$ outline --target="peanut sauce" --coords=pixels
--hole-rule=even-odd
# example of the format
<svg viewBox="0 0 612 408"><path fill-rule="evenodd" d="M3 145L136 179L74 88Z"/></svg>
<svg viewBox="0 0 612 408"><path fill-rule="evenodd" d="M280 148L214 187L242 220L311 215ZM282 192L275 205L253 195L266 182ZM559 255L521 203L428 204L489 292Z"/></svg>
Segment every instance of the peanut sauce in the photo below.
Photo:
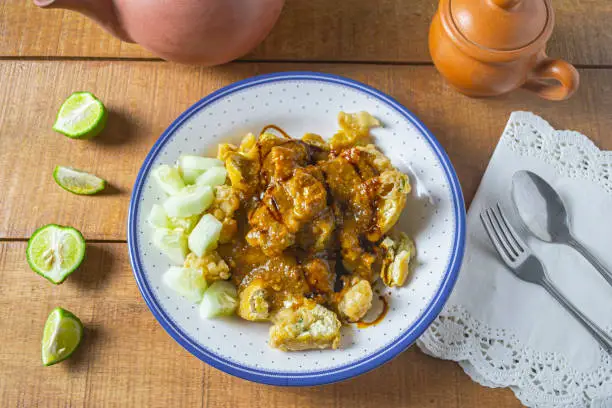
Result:
<svg viewBox="0 0 612 408"><path fill-rule="evenodd" d="M382 300L383 306L381 313L373 320L369 322L365 322L363 321L357 322L357 327L361 329L371 327L376 325L380 323L385 317L389 309L388 301L387 301L385 297L381 295L378 300Z"/></svg>
<svg viewBox="0 0 612 408"><path fill-rule="evenodd" d="M232 270L232 279L240 292L254 281L259 281L267 290L272 314L284 307L285 301L311 300L339 313L338 306L348 290L360 280L373 281L378 272L374 266L382 255L378 240L371 242L365 236L377 228L375 213L378 207L379 171L374 165L371 155L352 146L345 146L337 152L338 156L334 158L320 136L312 134L308 141L294 139L278 126L271 124L261 129L260 136L270 130L279 135L262 142L260 138L255 142L258 150L256 157L252 157L253 165L243 164L245 184L254 188L242 192L238 223L240 237L233 242L220 246L218 251ZM356 327L363 328L375 325L384 319L389 307L386 298L379 296L383 304L382 312L371 322L358 322Z"/></svg>

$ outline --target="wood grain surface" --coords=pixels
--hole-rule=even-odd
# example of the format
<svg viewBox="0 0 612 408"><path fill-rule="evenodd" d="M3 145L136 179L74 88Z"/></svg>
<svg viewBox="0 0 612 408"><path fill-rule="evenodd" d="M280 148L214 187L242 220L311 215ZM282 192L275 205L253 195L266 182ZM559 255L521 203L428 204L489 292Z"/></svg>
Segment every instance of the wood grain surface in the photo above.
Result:
<svg viewBox="0 0 612 408"><path fill-rule="evenodd" d="M425 62L430 60L427 44L429 23L437 7L437 0L288 0L278 23L266 41L246 59L271 60ZM37 56L48 57L59 56L63 57L150 58L151 54L136 45L123 43L113 38L84 17L71 12L60 10L41 10L32 5L30 0L1 0L0 5L0 55L28 57ZM549 54L554 57L564 58L576 64L591 65L612 65L612 32L609 28L612 20L612 3L608 0L554 0L557 26L549 47Z"/></svg>
<svg viewBox="0 0 612 408"><path fill-rule="evenodd" d="M186 108L215 89L251 75L276 71L309 69L340 74L362 81L391 94L420 117L442 143L457 170L468 204L473 196L510 112L522 109L540 114L558 128L570 128L588 134L601 148L612 148L608 132L612 125L612 70L582 69L583 86L576 96L567 102L552 104L520 91L498 99L469 99L459 94L443 83L433 67L257 63L238 63L211 69L186 67L160 62L45 62L3 61L0 65L0 78L13 78L9 81L0 81L0 168L0 179L5 189L0 204L10 216L0 218L0 238L25 239L39 226L51 222L74 225L82 231L87 239L125 240L127 212L131 189L142 161L163 130ZM95 141L72 140L52 131L51 126L59 105L72 91L88 89L104 101L110 110L108 127ZM60 189L52 180L52 171L55 165L68 165L90 171L108 180L113 185L108 193L93 197L75 196Z"/></svg>
<svg viewBox="0 0 612 408"><path fill-rule="evenodd" d="M569 128L588 134L600 148L612 149L609 131L612 127L612 2L605 0L553 0L558 25L547 50L550 56L563 58L581 66L582 87L570 101L548 103L522 91L497 99L468 99L446 86L430 63L427 41L429 23L437 5L437 0L288 0L280 19L268 39L240 62L214 68L187 67L161 62L137 45L119 42L86 18L64 10L39 10L28 0L0 0L0 187L0 274L0 407L234 407L238 408L307 407L378 407L503 408L521 406L510 390L483 388L470 380L456 364L430 358L413 348L374 371L343 383L320 387L288 389L254 384L225 374L199 361L173 341L154 319L138 292L129 264L125 236L128 201L137 172L152 144L177 115L211 91L249 76L276 71L305 70L329 72L360 80L392 95L421 118L443 144L457 171L469 205L510 112L527 109L543 116L557 128ZM54 286L31 271L25 260L25 242L35 228L51 222L73 225L83 231L89 243L85 263L62 286ZM95 141L74 141L53 132L51 126L61 102L75 90L92 90L111 110L107 128ZM40 340L47 313L58 305L76 313L87 327L82 347L67 362L46 368L40 363ZM79 198L58 188L51 178L52 169L58 164L84 168L106 178L112 185L104 195Z"/></svg>
<svg viewBox="0 0 612 408"><path fill-rule="evenodd" d="M350 381L328 386L303 388L287 388L259 385L227 375L199 361L170 338L156 321L141 298L132 275L125 244L99 243L88 245L86 262L62 285L54 286L29 270L24 258L25 242L2 242L0 246L0 268L4 285L0 285L0 315L3 323L0 332L0 405L7 408L60 407L203 407L207 408L334 407L340 408L391 407L429 407L433 408L486 407L508 408L521 406L509 390L485 390L467 377L457 365L427 357L413 348L380 368ZM40 360L40 342L43 325L50 310L59 305L81 317L85 327L85 335L81 346L69 360L51 367L43 367Z"/></svg>

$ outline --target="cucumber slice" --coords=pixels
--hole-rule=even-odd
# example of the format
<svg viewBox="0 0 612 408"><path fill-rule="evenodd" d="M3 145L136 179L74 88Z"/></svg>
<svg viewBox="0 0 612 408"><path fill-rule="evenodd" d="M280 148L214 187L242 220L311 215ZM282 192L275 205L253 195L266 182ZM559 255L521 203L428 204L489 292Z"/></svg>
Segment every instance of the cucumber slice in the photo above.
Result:
<svg viewBox="0 0 612 408"><path fill-rule="evenodd" d="M171 228L172 226L166 212L162 206L158 204L154 204L152 207L147 220L150 225L155 228Z"/></svg>
<svg viewBox="0 0 612 408"><path fill-rule="evenodd" d="M188 241L189 249L199 257L201 257L210 250L216 248L222 227L222 223L210 214L205 214L200 220L189 236Z"/></svg>
<svg viewBox="0 0 612 408"><path fill-rule="evenodd" d="M161 165L153 170L153 176L156 180L158 184L166 194L173 195L177 194L185 187L185 183L181 177L178 169L174 167L167 165Z"/></svg>
<svg viewBox="0 0 612 408"><path fill-rule="evenodd" d="M154 245L174 262L179 264L183 264L188 251L187 238L183 230L177 229L172 230L167 228L160 228L154 230L152 241Z"/></svg>
<svg viewBox="0 0 612 408"><path fill-rule="evenodd" d="M209 158L192 155L184 155L179 158L178 165L184 181L188 184L194 184L197 178L210 168L212 168L224 165L222 161L214 158Z"/></svg>
<svg viewBox="0 0 612 408"><path fill-rule="evenodd" d="M179 167L181 171L186 170L198 170L202 172L214 167L223 167L224 165L223 161L215 158L210 158L192 155L184 155L179 158Z"/></svg>
<svg viewBox="0 0 612 408"><path fill-rule="evenodd" d="M201 218L199 214L193 216L182 218L175 217L169 218L170 229L175 229L179 228L183 230L187 234L191 233L191 232Z"/></svg>
<svg viewBox="0 0 612 408"><path fill-rule="evenodd" d="M227 176L227 170L223 167L213 167L205 172L196 179L195 185L207 185L213 187L225 184Z"/></svg>
<svg viewBox="0 0 612 408"><path fill-rule="evenodd" d="M214 194L210 186L187 186L179 193L168 198L163 204L168 216L181 218L188 217L202 213L211 205L214 199Z"/></svg>
<svg viewBox="0 0 612 408"><path fill-rule="evenodd" d="M207 283L199 269L179 267L171 267L164 274L162 278L163 282L169 287L187 299L198 304L201 300L207 287Z"/></svg>
<svg viewBox="0 0 612 408"><path fill-rule="evenodd" d="M205 172L201 170L187 169L180 169L180 173L183 180L187 185L194 184L199 176L203 174Z"/></svg>
<svg viewBox="0 0 612 408"><path fill-rule="evenodd" d="M236 310L238 303L238 298L236 289L234 285L227 281L216 281L205 291L200 307L200 316L204 319L209 319L215 317L232 315Z"/></svg>
<svg viewBox="0 0 612 408"><path fill-rule="evenodd" d="M49 366L67 359L80 345L83 334L83 326L80 320L72 313L59 307L52 310L48 317L43 330L42 345L42 361L45 366Z"/></svg>
<svg viewBox="0 0 612 408"><path fill-rule="evenodd" d="M61 284L73 271L77 269L84 259L86 246L85 241L81 233L77 230L71 227L65 227L54 224L50 224L40 228L34 232L29 241L26 251L27 260L32 270L55 284Z"/></svg>

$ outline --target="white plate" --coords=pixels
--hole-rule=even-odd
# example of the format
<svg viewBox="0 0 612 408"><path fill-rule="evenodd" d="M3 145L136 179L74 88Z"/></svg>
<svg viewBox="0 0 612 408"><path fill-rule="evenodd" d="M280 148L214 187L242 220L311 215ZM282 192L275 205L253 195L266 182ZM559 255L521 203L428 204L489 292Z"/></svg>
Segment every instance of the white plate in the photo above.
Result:
<svg viewBox="0 0 612 408"><path fill-rule="evenodd" d="M417 118L392 98L363 84L338 76L306 72L288 72L255 77L228 86L204 98L178 117L155 144L145 160L134 186L128 222L128 244L135 277L144 299L157 319L173 338L197 357L226 372L249 380L276 385L315 385L343 380L373 369L392 358L412 344L438 314L451 291L457 276L463 254L465 229L465 212L461 190L454 171L441 146ZM199 318L197 307L168 289L161 281L162 274L170 265L170 261L151 245L151 229L145 221L151 206L162 201L164 196L150 177L150 170L160 164L172 164L183 154L202 153L214 155L219 142L237 142L248 132L258 133L265 125L276 124L297 138L310 131L328 137L337 130L337 113L342 110L352 112L365 110L380 119L385 127L372 130L376 145L390 158L395 166L410 175L413 191L398 227L416 240L417 256L412 277L403 288L384 290L390 300L390 309L381 324L365 329L343 327L341 349L285 353L267 346L269 324L247 322L234 318L203 321Z"/></svg>

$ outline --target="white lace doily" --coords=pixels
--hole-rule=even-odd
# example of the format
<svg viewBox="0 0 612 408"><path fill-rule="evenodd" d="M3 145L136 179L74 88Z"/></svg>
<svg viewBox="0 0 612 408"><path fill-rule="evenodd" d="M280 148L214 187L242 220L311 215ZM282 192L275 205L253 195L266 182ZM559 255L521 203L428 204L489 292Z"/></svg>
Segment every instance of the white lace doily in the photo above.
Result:
<svg viewBox="0 0 612 408"><path fill-rule="evenodd" d="M474 381L489 387L510 387L523 404L532 407L612 407L612 359L586 331L554 300L541 287L520 281L507 270L496 255L477 217L483 207L499 202L510 217L514 226L518 227L517 216L511 204L510 190L512 174L523 169L534 171L548 181L559 191L571 215L573 233L607 265L612 266L612 252L609 247L612 233L612 153L600 151L585 135L570 131L556 131L542 118L527 112L515 112L511 116L468 213L466 255L457 285L443 312L417 343L425 353L435 357L457 361ZM597 324L612 331L612 287L578 254L570 247L540 242L517 228L537 255L542 259L552 280L568 298Z"/></svg>

